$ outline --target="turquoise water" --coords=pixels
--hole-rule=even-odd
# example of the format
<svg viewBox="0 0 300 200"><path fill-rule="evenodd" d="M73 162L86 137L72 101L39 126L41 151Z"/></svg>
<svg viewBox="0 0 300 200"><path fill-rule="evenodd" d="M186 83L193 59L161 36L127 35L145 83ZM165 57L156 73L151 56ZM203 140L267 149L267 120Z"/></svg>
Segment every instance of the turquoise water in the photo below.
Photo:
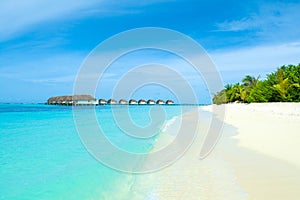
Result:
<svg viewBox="0 0 300 200"><path fill-rule="evenodd" d="M75 126L71 107L55 106L44 105L0 104L0 190L0 199L119 199L130 199L130 185L134 180L134 175L122 173L109 168L100 163L88 153L81 141ZM106 135L116 145L126 150L134 152L147 152L153 144L154 138L142 141L124 135L114 122L112 114L112 110L110 106L98 106L96 109L97 118ZM149 115L151 106L131 106L129 110L133 121L140 126L145 126L151 122ZM181 114L181 110L180 106L164 106L167 120ZM117 105L114 109L118 112L124 112L125 108Z"/></svg>

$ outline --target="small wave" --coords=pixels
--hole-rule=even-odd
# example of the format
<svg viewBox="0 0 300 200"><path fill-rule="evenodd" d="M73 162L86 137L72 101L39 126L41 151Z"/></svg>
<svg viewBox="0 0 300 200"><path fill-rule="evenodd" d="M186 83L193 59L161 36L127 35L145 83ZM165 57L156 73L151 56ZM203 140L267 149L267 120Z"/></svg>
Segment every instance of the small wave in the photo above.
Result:
<svg viewBox="0 0 300 200"><path fill-rule="evenodd" d="M161 132L167 132L168 128L172 126L176 121L176 120L180 118L180 116L175 116L171 118L171 119L166 121L161 129Z"/></svg>

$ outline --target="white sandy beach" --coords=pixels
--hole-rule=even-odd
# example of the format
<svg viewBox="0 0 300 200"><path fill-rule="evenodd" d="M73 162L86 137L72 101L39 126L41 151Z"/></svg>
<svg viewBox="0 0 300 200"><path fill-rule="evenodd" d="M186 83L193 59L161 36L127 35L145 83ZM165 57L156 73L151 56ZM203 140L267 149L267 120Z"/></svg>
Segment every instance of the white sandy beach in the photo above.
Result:
<svg viewBox="0 0 300 200"><path fill-rule="evenodd" d="M197 137L189 150L174 164L158 172L147 175L149 179L155 180L155 185L152 185L153 189L149 194L149 199L214 199L248 199L263 200L270 199L274 200L278 199L299 199L300 195L300 108L300 103L264 103L260 104L230 104L226 105L226 112L225 123L222 132L222 136L212 153L203 160L198 159L202 143L208 128L208 123L200 123L200 128ZM213 110L211 105L200 108L200 112ZM189 120L192 124L193 120L192 113L185 116L183 120ZM142 186L134 186L134 191L143 190ZM145 175L141 179L146 182ZM202 121L209 120L204 117ZM159 145L164 141L158 141Z"/></svg>

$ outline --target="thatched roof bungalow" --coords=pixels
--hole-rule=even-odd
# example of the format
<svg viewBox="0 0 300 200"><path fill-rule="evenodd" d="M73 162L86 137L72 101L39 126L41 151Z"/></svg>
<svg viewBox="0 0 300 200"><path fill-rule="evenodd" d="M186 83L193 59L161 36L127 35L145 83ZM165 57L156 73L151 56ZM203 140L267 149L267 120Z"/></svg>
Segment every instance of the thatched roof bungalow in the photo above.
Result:
<svg viewBox="0 0 300 200"><path fill-rule="evenodd" d="M140 99L138 102L139 105L144 105L148 103L144 100L144 99Z"/></svg>
<svg viewBox="0 0 300 200"><path fill-rule="evenodd" d="M119 104L128 104L127 100L123 99L121 99L120 101L119 99Z"/></svg>
<svg viewBox="0 0 300 200"><path fill-rule="evenodd" d="M130 99L129 102L130 105L134 105L138 103L136 100L132 99Z"/></svg>
<svg viewBox="0 0 300 200"><path fill-rule="evenodd" d="M99 99L99 105L103 105L107 104L107 101L104 99Z"/></svg>
<svg viewBox="0 0 300 200"><path fill-rule="evenodd" d="M114 99L110 99L106 102L109 104L117 104L117 101Z"/></svg>
<svg viewBox="0 0 300 200"><path fill-rule="evenodd" d="M90 95L69 95L67 96L58 96L52 97L47 100L47 104L56 105L98 105L98 101Z"/></svg>
<svg viewBox="0 0 300 200"><path fill-rule="evenodd" d="M152 99L149 99L147 102L147 104L152 104L152 105L157 103Z"/></svg>
<svg viewBox="0 0 300 200"><path fill-rule="evenodd" d="M166 104L170 105L174 104L174 101L170 100L168 100L167 99Z"/></svg>
<svg viewBox="0 0 300 200"><path fill-rule="evenodd" d="M162 100L160 99L156 101L156 104L164 104L166 103Z"/></svg>

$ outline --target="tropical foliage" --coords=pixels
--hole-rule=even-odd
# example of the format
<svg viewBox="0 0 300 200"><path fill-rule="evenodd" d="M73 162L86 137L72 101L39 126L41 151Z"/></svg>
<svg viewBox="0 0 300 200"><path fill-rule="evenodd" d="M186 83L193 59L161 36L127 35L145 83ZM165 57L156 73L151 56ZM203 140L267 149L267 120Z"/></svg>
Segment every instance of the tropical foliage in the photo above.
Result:
<svg viewBox="0 0 300 200"><path fill-rule="evenodd" d="M266 80L260 80L260 77L253 77L248 75L243 79L241 83L237 83L232 85L230 84L225 85L225 88L216 94L213 98L213 103L218 104L234 102L242 102L246 103L257 102L300 102L300 64L296 65L287 65L282 66L272 73L267 75Z"/></svg>

